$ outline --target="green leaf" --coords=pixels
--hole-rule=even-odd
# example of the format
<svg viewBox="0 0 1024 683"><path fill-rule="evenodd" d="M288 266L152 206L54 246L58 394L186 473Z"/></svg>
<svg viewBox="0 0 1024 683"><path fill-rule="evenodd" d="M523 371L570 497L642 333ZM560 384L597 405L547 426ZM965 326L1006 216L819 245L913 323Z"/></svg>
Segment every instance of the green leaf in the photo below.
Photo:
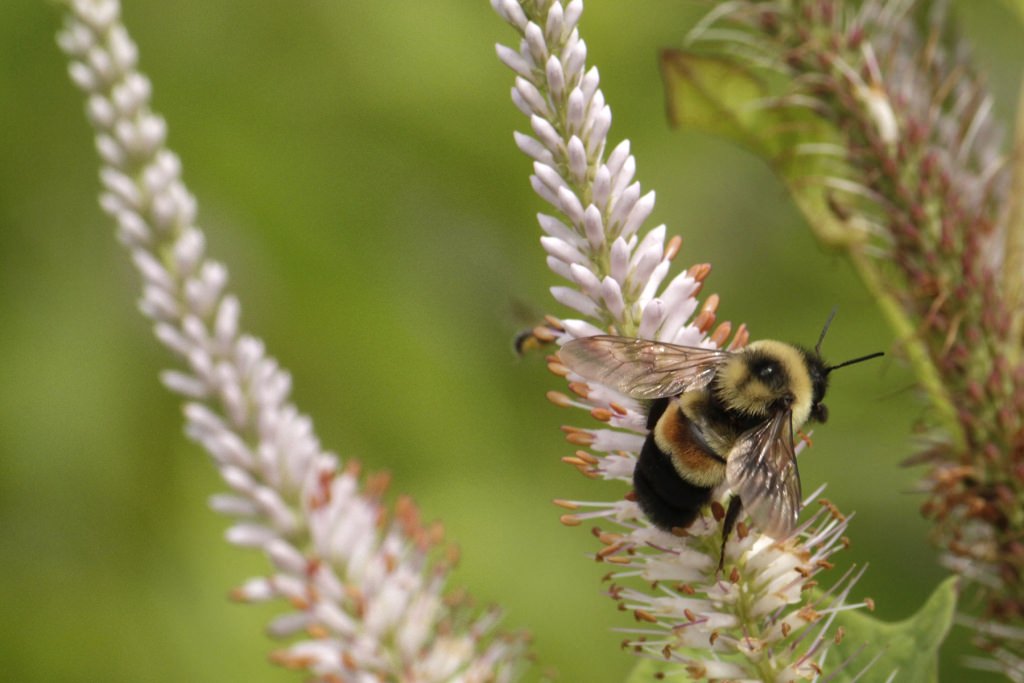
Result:
<svg viewBox="0 0 1024 683"><path fill-rule="evenodd" d="M848 610L838 615L831 630L834 634L841 628L845 635L840 643L831 645L824 669L833 683L851 683L874 660L862 681L885 681L894 673L893 679L905 683L936 683L938 679L938 651L952 624L957 598L957 577L951 577L939 585L919 611L906 620L891 623L881 621L862 610ZM627 683L649 683L671 675L670 680L691 680L680 665L652 660L643 660L636 665L627 679ZM705 652L691 651L694 659L702 659ZM834 669L849 660L843 670L833 673ZM687 650L675 650L676 655L686 657Z"/></svg>
<svg viewBox="0 0 1024 683"><path fill-rule="evenodd" d="M864 240L864 232L848 222L848 215L817 181L828 175L843 175L844 162L840 159L800 152L808 145L838 144L839 136L826 121L806 108L779 105L776 98L785 92L786 84L781 77L774 80L769 72L754 72L743 65L726 57L704 55L674 50L666 50L661 53L661 68L666 87L668 114L673 125L693 127L734 141L767 161L788 187L794 199L804 213L819 239L832 246L844 246Z"/></svg>
<svg viewBox="0 0 1024 683"><path fill-rule="evenodd" d="M881 621L860 610L846 612L839 621L845 632L842 642L834 647L839 661L854 655L861 647L865 648L859 662L874 656L880 643L884 645L884 651L870 669L872 673L866 680L884 680L892 672L897 672L894 678L902 683L932 683L938 681L938 651L948 632L953 620L957 599L957 577L950 577L939 585L919 611L906 620L890 623ZM840 675L836 682L852 680L852 676ZM861 667L853 666L850 673L854 673Z"/></svg>

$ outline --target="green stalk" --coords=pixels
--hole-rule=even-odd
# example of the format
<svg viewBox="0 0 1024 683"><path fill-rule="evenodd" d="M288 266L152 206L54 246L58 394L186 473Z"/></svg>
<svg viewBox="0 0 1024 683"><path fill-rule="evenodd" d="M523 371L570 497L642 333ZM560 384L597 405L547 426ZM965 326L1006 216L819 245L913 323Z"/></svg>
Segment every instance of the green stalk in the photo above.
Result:
<svg viewBox="0 0 1024 683"><path fill-rule="evenodd" d="M878 305L896 335L897 341L906 354L907 359L935 409L941 422L946 428L956 448L962 448L965 443L965 438L952 400L935 365L931 359L926 346L897 299L886 286L870 258L857 248L847 249L852 264Z"/></svg>
<svg viewBox="0 0 1024 683"><path fill-rule="evenodd" d="M1002 276L1002 288L1006 301L1006 309L1010 316L1008 339L1004 351L1011 365L1017 365L1020 361L1022 341L1024 341L1024 84L1023 82L1019 97L1015 128L1013 153L1011 157L1012 169L1012 189L1010 193L1010 204L1005 241L1005 253Z"/></svg>

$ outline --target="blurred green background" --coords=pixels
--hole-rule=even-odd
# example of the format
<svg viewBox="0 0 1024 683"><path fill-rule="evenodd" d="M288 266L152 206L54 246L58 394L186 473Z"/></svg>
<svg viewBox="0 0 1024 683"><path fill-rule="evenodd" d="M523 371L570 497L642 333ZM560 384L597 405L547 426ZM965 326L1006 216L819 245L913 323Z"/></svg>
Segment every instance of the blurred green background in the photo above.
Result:
<svg viewBox="0 0 1024 683"><path fill-rule="evenodd" d="M527 679L555 671L561 681L620 681L633 663L613 629L632 625L603 594L590 533L561 526L550 499L617 497L622 488L589 482L558 461L572 450L557 431L561 422L586 420L550 406L543 393L559 386L538 356L519 361L510 352L514 332L535 321L520 309L566 314L552 302L534 213L544 208L528 186L529 161L514 148L511 132L527 125L507 97L513 76L495 59L493 43L514 38L484 0L274 3L126 0L125 17L155 88L155 108L166 116L214 256L227 263L244 306L244 323L294 375L295 401L313 417L326 448L394 473L395 489L414 495L429 518L440 518L464 552L455 580L483 602L505 605L507 628L532 630L538 662ZM0 548L0 672L10 681L296 681L301 677L266 664L272 644L261 632L276 607L237 606L224 599L229 588L264 570L263 559L222 542L225 521L207 510L206 498L222 488L204 453L182 436L179 402L159 386L156 375L169 361L136 309L137 280L95 200L98 185L90 132L54 41L59 11L39 0L5 0L0 6ZM722 294L721 317L748 322L754 335L812 343L832 306L841 310L824 348L833 360L891 347L891 335L845 261L819 248L764 165L722 142L666 127L655 49L676 45L702 11L695 3L590 1L581 28L615 116L612 139L631 138L642 184L660 198L653 218L685 238L678 264L714 263L706 291ZM917 473L898 466L911 450L911 425L924 413L906 369L891 357L837 376L830 399L831 423L815 432L815 449L801 462L806 491L828 480L827 496L857 515L850 528L854 546L836 559L872 566L853 594L875 597L881 617L898 620L913 611L942 578L911 491ZM1000 117L1010 121L1024 45L1017 22L994 3L959 2L962 21L992 79ZM944 654L944 680L965 680L956 663L967 647L958 633Z"/></svg>

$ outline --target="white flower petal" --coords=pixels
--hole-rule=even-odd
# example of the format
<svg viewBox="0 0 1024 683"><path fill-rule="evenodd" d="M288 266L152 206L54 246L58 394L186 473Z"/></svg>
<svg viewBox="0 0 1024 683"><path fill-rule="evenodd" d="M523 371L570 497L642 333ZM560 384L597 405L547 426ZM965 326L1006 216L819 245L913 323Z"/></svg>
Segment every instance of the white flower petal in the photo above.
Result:
<svg viewBox="0 0 1024 683"><path fill-rule="evenodd" d="M593 317L597 317L600 313L600 309L596 303L577 290L559 286L549 288L554 299L564 305L588 316Z"/></svg>
<svg viewBox="0 0 1024 683"><path fill-rule="evenodd" d="M501 62L521 76L528 79L531 75L531 65L516 51L503 45L499 44L495 46L496 52Z"/></svg>
<svg viewBox="0 0 1024 683"><path fill-rule="evenodd" d="M574 280L584 294L591 299L596 299L601 296L603 291L602 282L595 276L591 270L576 263L572 263L569 267Z"/></svg>
<svg viewBox="0 0 1024 683"><path fill-rule="evenodd" d="M573 319L563 319L561 322L566 331L570 334L572 338L581 338L605 334L605 332L588 321Z"/></svg>
<svg viewBox="0 0 1024 683"><path fill-rule="evenodd" d="M606 277L600 284L600 295L608 311L616 321L622 321L625 310L625 302L623 298L623 294L617 282L612 277Z"/></svg>
<svg viewBox="0 0 1024 683"><path fill-rule="evenodd" d="M612 121L612 116L610 107L606 106L601 106L593 116L589 117L588 124L584 129L585 133L583 137L587 140L587 150L589 155L596 155L602 148ZM597 101L601 94L596 92L592 107L597 105Z"/></svg>
<svg viewBox="0 0 1024 683"><path fill-rule="evenodd" d="M573 79L578 79L582 77L582 70L585 64L587 52L585 42L581 39L571 40L561 55L564 70L567 76L571 74Z"/></svg>
<svg viewBox="0 0 1024 683"><path fill-rule="evenodd" d="M585 183L588 170L588 160L584 144L579 137L574 135L569 138L567 145L568 166L572 183L578 186Z"/></svg>
<svg viewBox="0 0 1024 683"><path fill-rule="evenodd" d="M249 523L240 523L229 528L225 534L226 540L230 543L238 546L255 548L262 547L272 540L277 538L276 532L271 528L261 525Z"/></svg>
<svg viewBox="0 0 1024 683"><path fill-rule="evenodd" d="M550 115L548 104L545 99L536 86L526 79L521 77L515 80L515 86L516 90L525 102L529 105L531 113L542 117L546 117Z"/></svg>
<svg viewBox="0 0 1024 683"><path fill-rule="evenodd" d="M567 131L572 135L578 135L582 132L585 119L585 114L588 100L583 91L578 87L572 89L566 103L566 121Z"/></svg>
<svg viewBox="0 0 1024 683"><path fill-rule="evenodd" d="M547 78L547 83L551 97L557 101L562 101L566 86L566 76L559 59L552 55L547 61L545 65L545 70Z"/></svg>
<svg viewBox="0 0 1024 683"><path fill-rule="evenodd" d="M574 225L580 225L584 217L584 209L580 200L577 195L564 186L557 191L558 200L556 204L567 217L571 220Z"/></svg>
<svg viewBox="0 0 1024 683"><path fill-rule="evenodd" d="M542 230L550 236L558 239L570 245L579 251L582 246L578 234L560 220L552 216L544 214L538 214L537 217Z"/></svg>
<svg viewBox="0 0 1024 683"><path fill-rule="evenodd" d="M546 236L540 238L541 245L548 254L568 264L584 264L588 261L581 252L572 244L555 237Z"/></svg>
<svg viewBox="0 0 1024 683"><path fill-rule="evenodd" d="M625 220L622 227L621 234L627 237L632 236L647 219L653 210L655 202L655 192L651 191L640 198L630 211Z"/></svg>
<svg viewBox="0 0 1024 683"><path fill-rule="evenodd" d="M514 132L514 137L517 147L528 156L535 160L550 166L554 164L554 158L551 152L547 149L537 140L530 136L518 132Z"/></svg>

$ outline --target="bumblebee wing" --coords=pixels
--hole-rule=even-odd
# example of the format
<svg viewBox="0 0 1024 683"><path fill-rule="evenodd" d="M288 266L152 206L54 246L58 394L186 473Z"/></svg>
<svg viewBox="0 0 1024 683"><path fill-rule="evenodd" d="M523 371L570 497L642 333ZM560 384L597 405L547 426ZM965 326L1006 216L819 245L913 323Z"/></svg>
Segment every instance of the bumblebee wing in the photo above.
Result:
<svg viewBox="0 0 1024 683"><path fill-rule="evenodd" d="M764 423L742 434L728 455L726 470L727 480L734 493L738 496L760 530L773 538L781 539L789 536L795 528L802 503L801 487L792 436L791 411L786 410L779 413Z"/></svg>
<svg viewBox="0 0 1024 683"><path fill-rule="evenodd" d="M636 399L654 399L679 395L687 391L700 388L708 384L714 376L716 369L733 353L725 350L679 346L655 341L613 336L595 336L568 341L558 352L563 364L584 378L609 386Z"/></svg>

